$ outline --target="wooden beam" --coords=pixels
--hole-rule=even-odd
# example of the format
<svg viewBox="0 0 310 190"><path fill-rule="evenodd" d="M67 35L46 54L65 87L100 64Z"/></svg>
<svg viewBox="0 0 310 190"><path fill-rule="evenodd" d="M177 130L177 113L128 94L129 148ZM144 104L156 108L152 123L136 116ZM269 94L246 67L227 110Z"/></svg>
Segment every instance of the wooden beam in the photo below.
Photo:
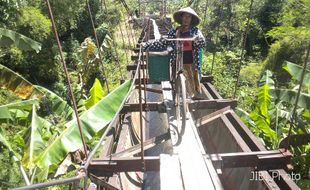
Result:
<svg viewBox="0 0 310 190"><path fill-rule="evenodd" d="M232 107L230 108L235 108L237 105L237 100L232 100L220 99L217 99L213 100L193 100L188 103L189 109L191 110L196 109L194 110L201 109L219 109L224 108L228 106Z"/></svg>
<svg viewBox="0 0 310 190"><path fill-rule="evenodd" d="M141 158L139 157L123 157L123 158L101 159L93 159L88 168L88 172L100 177L100 176L104 176L110 173L121 172L125 172L142 171L142 167ZM145 171L159 171L160 165L160 160L158 156L145 156L144 159L145 167Z"/></svg>
<svg viewBox="0 0 310 190"><path fill-rule="evenodd" d="M278 150L266 151L244 152L227 153L213 154L209 155L213 163L215 161L214 165L221 166L220 170L221 169L228 168L251 167L255 167L258 170L264 170L284 168L286 165L290 163L292 156L293 155L289 152L284 150L285 149L282 149Z"/></svg>
<svg viewBox="0 0 310 190"><path fill-rule="evenodd" d="M161 113L162 113L166 112L166 108L163 102L149 102L145 104L142 104L142 111L157 111ZM136 112L138 112L140 109L140 105L137 103L129 103L124 105L122 110L121 113Z"/></svg>
<svg viewBox="0 0 310 190"><path fill-rule="evenodd" d="M209 83L207 82L211 83L213 80L213 76L209 75L204 75L203 77L202 75L200 82L203 83Z"/></svg>
<svg viewBox="0 0 310 190"><path fill-rule="evenodd" d="M141 85L142 83L143 85L145 80L145 84L154 84L152 83L151 83L149 78L141 78ZM135 85L139 84L139 79L136 79L135 81Z"/></svg>
<svg viewBox="0 0 310 190"><path fill-rule="evenodd" d="M91 181L93 182L100 187L102 187L109 190L119 190L119 189L110 184L106 181L90 173L89 176Z"/></svg>
<svg viewBox="0 0 310 190"><path fill-rule="evenodd" d="M131 64L127 65L127 71L132 71L137 69L137 64ZM141 69L146 69L146 64L141 64L140 67L141 65Z"/></svg>
<svg viewBox="0 0 310 190"><path fill-rule="evenodd" d="M204 84L204 85L209 93L211 94L214 99L223 99L221 96L216 90L213 85L209 82L205 83Z"/></svg>
<svg viewBox="0 0 310 190"><path fill-rule="evenodd" d="M206 126L208 123L212 121L221 117L221 115L224 115L229 112L232 111L229 106L227 107L226 107L211 113L196 120L196 124L198 128Z"/></svg>
<svg viewBox="0 0 310 190"><path fill-rule="evenodd" d="M165 133L156 137L154 137L145 141L143 144L144 144L144 150L146 150L164 142L170 139L170 132L166 132L168 133ZM113 154L108 157L129 157L141 152L141 145L140 143L138 144L133 146L127 149Z"/></svg>
<svg viewBox="0 0 310 190"><path fill-rule="evenodd" d="M131 60L138 60L139 59L139 55L132 55L131 58ZM141 59L146 60L146 55L143 55L143 58L141 55Z"/></svg>
<svg viewBox="0 0 310 190"><path fill-rule="evenodd" d="M155 93L162 94L162 90L153 88L149 88L147 87L145 88L146 90L147 91ZM144 86L142 84L141 89L144 90ZM139 89L139 86L136 86L135 89Z"/></svg>

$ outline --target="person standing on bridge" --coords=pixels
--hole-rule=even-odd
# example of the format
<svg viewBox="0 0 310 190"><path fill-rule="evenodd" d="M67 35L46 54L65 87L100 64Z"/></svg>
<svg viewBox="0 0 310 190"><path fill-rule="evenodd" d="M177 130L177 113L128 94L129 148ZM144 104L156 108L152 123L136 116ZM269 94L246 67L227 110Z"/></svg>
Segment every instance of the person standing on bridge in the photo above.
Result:
<svg viewBox="0 0 310 190"><path fill-rule="evenodd" d="M190 7L186 7L179 10L174 13L173 16L174 20L181 25L175 28L177 29L171 29L168 33L168 38L190 38L195 37L195 41L187 41L183 42L183 62L184 74L186 78L186 87L190 96L194 99L202 99L200 84L201 73L202 49L205 45L205 39L201 32L196 26L200 23L200 19L196 12ZM176 51L176 43L171 41L166 40L162 37L160 40L150 41L143 44L144 49L150 48L155 51L165 49L170 45L173 49L170 59L171 64L175 65L177 52Z"/></svg>

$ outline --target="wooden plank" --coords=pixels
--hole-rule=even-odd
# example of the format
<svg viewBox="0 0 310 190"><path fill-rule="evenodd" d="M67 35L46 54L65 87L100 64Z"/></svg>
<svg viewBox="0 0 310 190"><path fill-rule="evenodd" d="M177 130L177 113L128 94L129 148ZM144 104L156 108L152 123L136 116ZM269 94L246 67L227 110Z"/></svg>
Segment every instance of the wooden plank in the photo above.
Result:
<svg viewBox="0 0 310 190"><path fill-rule="evenodd" d="M127 65L127 71L135 71L137 68L137 64L131 64ZM141 64L140 67L141 65L141 69L145 69L146 68L146 64Z"/></svg>
<svg viewBox="0 0 310 190"><path fill-rule="evenodd" d="M165 107L163 103L164 102L149 102L145 104L145 103L142 104L142 108L143 112L148 111L157 111L162 113L165 112ZM137 103L128 103L124 105L122 110L121 113L135 112L139 112L140 110L140 105Z"/></svg>
<svg viewBox="0 0 310 190"><path fill-rule="evenodd" d="M211 83L213 80L213 76L209 75L204 75L203 77L202 75L200 82L203 83L209 83L207 82Z"/></svg>
<svg viewBox="0 0 310 190"><path fill-rule="evenodd" d="M179 155L180 166L183 178L184 189L222 189L222 186L218 177L213 167L211 162L207 165L203 156L204 151L198 134L194 134L198 132L189 113L189 118L186 122L186 126L183 127L178 124L175 117L175 108L172 96L171 86L169 81L162 82L163 95L163 99L166 106L170 131L174 154Z"/></svg>
<svg viewBox="0 0 310 190"><path fill-rule="evenodd" d="M237 105L237 101L235 100L219 99L215 99L217 100L192 100L188 102L188 105L190 110L195 109L193 110L202 109L219 109L224 108L228 106L232 107L230 108L235 108Z"/></svg>
<svg viewBox="0 0 310 190"><path fill-rule="evenodd" d="M226 153L216 154L212 154L210 155L212 162L220 162L215 164L221 166L220 170L221 169L227 168L244 167L253 167L258 169L256 170L266 170L283 168L284 167L291 162L292 154L289 153L284 150L275 150L271 151L266 151L244 152Z"/></svg>
<svg viewBox="0 0 310 190"><path fill-rule="evenodd" d="M185 189L183 187L182 175L181 173L179 160L177 155L160 154L160 189L163 190L181 190Z"/></svg>
<svg viewBox="0 0 310 190"><path fill-rule="evenodd" d="M203 84L200 84L201 89L203 94L205 94L209 100L215 99L213 97Z"/></svg>
<svg viewBox="0 0 310 190"><path fill-rule="evenodd" d="M211 94L214 99L223 99L221 96L216 90L212 84L208 82L209 83L205 83L204 85L209 93Z"/></svg>
<svg viewBox="0 0 310 190"><path fill-rule="evenodd" d="M206 126L208 123L212 121L221 117L221 116L226 114L227 113L232 111L229 106L227 107L226 107L211 113L207 115L202 117L202 118L197 119L195 123L198 128Z"/></svg>
<svg viewBox="0 0 310 190"><path fill-rule="evenodd" d="M101 187L111 190L118 190L121 188L117 187L116 187L110 184L106 181L104 179L100 179L100 178L90 173L89 176L92 182L93 181L97 186L98 184L100 188Z"/></svg>
<svg viewBox="0 0 310 190"><path fill-rule="evenodd" d="M170 133L166 133L159 136L155 137L154 137L145 141L144 144L144 150L146 150L155 146L156 145L161 144L161 143L166 141L166 140L170 139ZM119 152L113 154L109 157L120 157L127 156L125 157L133 156L133 155L141 152L141 145L140 143L138 144L133 146L129 148Z"/></svg>
<svg viewBox="0 0 310 190"><path fill-rule="evenodd" d="M223 127L227 127L230 132L234 138L236 142L239 146L240 147L241 147L243 151L247 152L251 152L251 150L240 135L229 120L228 119L226 116L227 115L221 115L221 120L223 123Z"/></svg>

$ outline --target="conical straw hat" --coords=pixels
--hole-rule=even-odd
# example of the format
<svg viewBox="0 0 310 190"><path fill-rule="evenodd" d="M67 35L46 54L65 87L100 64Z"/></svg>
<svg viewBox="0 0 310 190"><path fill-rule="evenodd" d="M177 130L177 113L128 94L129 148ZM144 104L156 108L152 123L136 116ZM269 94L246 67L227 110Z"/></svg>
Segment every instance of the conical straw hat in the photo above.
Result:
<svg viewBox="0 0 310 190"><path fill-rule="evenodd" d="M200 23L200 19L196 12L191 8L189 7L185 7L187 8L182 8L173 14L173 17L176 22L180 24L182 24L182 18L181 18L183 13L188 13L192 15L192 19L191 24L192 26L196 26Z"/></svg>

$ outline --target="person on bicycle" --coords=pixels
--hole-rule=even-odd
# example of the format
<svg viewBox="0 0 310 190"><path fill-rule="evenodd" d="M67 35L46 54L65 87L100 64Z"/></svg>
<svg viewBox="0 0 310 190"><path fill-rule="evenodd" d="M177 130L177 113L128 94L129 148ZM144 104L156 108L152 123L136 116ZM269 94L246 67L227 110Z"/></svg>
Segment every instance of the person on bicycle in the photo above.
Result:
<svg viewBox="0 0 310 190"><path fill-rule="evenodd" d="M183 62L184 74L186 78L186 87L188 91L189 96L195 99L202 99L200 84L201 72L201 63L202 49L205 45L205 39L201 32L196 26L200 23L200 19L196 12L190 7L185 7L187 8L182 8L174 13L173 16L174 20L180 25L176 29L172 29L167 33L168 38L193 38L194 36L195 41L187 41L183 42ZM145 49L160 50L166 49L170 45L173 49L170 59L170 64L175 64L177 52L176 51L176 42L165 40L163 37L159 40L146 42L143 46Z"/></svg>

